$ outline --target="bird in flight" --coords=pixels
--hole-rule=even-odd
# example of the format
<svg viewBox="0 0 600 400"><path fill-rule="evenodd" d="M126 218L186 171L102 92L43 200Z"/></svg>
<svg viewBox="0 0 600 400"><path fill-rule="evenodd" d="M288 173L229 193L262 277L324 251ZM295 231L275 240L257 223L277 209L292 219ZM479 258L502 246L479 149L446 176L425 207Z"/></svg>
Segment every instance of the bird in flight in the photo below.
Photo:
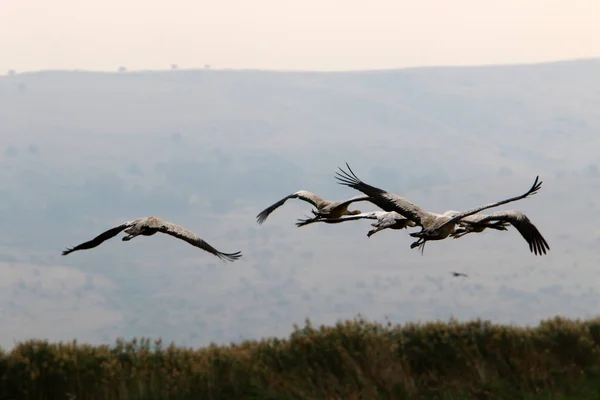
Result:
<svg viewBox="0 0 600 400"><path fill-rule="evenodd" d="M450 234L454 238L459 238L467 234L475 232L477 233L481 232L487 228L491 228L499 230L507 230L505 226L509 224L513 225L529 245L530 251L537 255L545 254L550 248L548 244L537 228L522 211L511 210L506 211L501 211L489 214L475 214L462 218L458 223L459 228ZM492 223L489 222L496 221Z"/></svg>
<svg viewBox="0 0 600 400"><path fill-rule="evenodd" d="M359 201L365 201L369 199L369 196L358 196L339 202L326 200L306 190L300 190L287 196L263 210L256 217L259 224L263 223L271 213L281 206L289 199L294 199L296 198L308 202L318 209L318 217L337 218L347 215L356 215L362 212L359 210L353 210L349 211L348 207L351 203Z"/></svg>
<svg viewBox="0 0 600 400"><path fill-rule="evenodd" d="M145 236L151 236L159 232L164 233L185 241L194 246L202 249L226 261L234 261L238 259L242 256L240 251L233 253L224 253L217 250L195 234L186 229L155 216L148 216L125 222L102 233L90 241L85 242L74 247L65 249L62 253L63 257L75 251L89 249L96 247L105 241L115 236L123 230L129 235L123 237L121 241L128 241L140 235Z"/></svg>
<svg viewBox="0 0 600 400"><path fill-rule="evenodd" d="M336 179L342 184L360 191L369 196L369 201L386 211L394 211L411 220L422 227L421 231L408 234L419 239L411 244L411 248L419 247L422 254L426 242L433 240L443 240L455 231L457 223L464 218L489 208L495 207L522 199L534 194L538 191L542 183L537 176L530 190L521 195L470 209L462 212L454 211L447 211L442 214L427 211L406 199L400 196L370 185L360 180L353 172L347 162L348 173L339 167L340 172L336 172Z"/></svg>

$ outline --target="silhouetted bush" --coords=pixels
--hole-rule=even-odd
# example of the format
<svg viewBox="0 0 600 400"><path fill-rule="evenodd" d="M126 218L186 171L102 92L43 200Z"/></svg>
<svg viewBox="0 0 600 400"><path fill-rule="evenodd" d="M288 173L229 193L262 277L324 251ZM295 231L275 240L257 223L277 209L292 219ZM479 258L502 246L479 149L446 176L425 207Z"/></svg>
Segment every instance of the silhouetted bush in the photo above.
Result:
<svg viewBox="0 0 600 400"><path fill-rule="evenodd" d="M266 339L222 346L213 345L199 349L181 348L145 338L129 341L117 340L116 346L94 346L76 343L49 343L45 341L29 341L18 344L12 351L0 353L0 399L66 399L73 396L77 400L116 399L457 399L499 399L522 398L587 399L598 398L600 388L598 376L600 369L600 319L575 321L557 317L532 328L509 327L479 320L460 323L455 321L398 326L369 322L360 319L314 328L308 319L303 328L296 327L288 339Z"/></svg>

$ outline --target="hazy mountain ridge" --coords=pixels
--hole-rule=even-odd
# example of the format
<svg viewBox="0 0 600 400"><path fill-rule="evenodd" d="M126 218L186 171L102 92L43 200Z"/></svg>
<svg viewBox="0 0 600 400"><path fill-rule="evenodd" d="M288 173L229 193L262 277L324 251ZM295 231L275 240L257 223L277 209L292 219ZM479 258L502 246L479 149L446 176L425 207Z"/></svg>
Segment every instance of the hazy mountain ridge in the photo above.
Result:
<svg viewBox="0 0 600 400"><path fill-rule="evenodd" d="M2 347L29 336L111 342L114 336L149 335L195 344L290 332L291 324L308 316L316 323L351 317L360 312L372 319L388 315L395 320L480 316L505 322L536 323L541 317L561 313L570 317L595 312L599 231L595 225L600 181L598 163L600 116L600 59L524 66L461 68L427 68L390 71L324 73L211 70L125 73L47 72L0 77L0 134L5 146L0 156L0 221L5 228L0 238L0 271L13 277L4 283L3 322L14 326L15 317L29 328L4 333L0 340ZM367 220L334 225L314 224L298 230L295 220L309 214L310 206L292 199L260 226L254 220L259 211L295 190L306 189L333 200L359 193L336 183L332 175L346 160L366 182L402 195L430 210L460 209L522 193L539 173L545 185L537 196L508 206L525 211L550 243L550 255L535 258L515 228L426 245L424 257L408 247L412 240L403 232L382 232L369 239ZM119 222L154 213L189 228L222 251L242 250L244 258L230 265L168 237L139 238L124 244L117 237L93 250L60 257L60 250L91 238ZM90 296L89 318L98 313L97 323L77 325L79 296ZM44 286L47 274L59 273L65 288L62 296ZM41 272L15 278L17 261ZM63 313L60 331L41 314ZM469 281L452 280L448 270L468 270ZM105 279L106 285L72 283L72 279ZM377 208L358 202L354 207L366 211ZM42 312L38 297L45 296Z"/></svg>

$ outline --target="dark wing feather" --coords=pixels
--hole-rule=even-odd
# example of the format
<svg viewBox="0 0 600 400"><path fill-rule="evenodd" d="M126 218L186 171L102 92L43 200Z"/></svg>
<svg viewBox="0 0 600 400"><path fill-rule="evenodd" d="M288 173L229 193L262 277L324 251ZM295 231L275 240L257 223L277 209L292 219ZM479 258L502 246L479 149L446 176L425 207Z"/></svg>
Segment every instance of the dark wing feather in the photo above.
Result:
<svg viewBox="0 0 600 400"><path fill-rule="evenodd" d="M535 194L538 191L542 184L540 180L538 184L539 176L536 176L534 183L530 189L525 193L521 195L513 197L493 203L478 207L459 213L442 224L438 227L438 229L445 225L455 222L467 216L475 214L485 209L496 207L505 204L522 199Z"/></svg>
<svg viewBox="0 0 600 400"><path fill-rule="evenodd" d="M490 214L478 219L478 222L482 223L490 221L500 221L507 222L513 225L527 242L531 251L536 255L546 254L546 251L550 249L548 244L537 228L523 212L511 210L509 211L502 211Z"/></svg>
<svg viewBox="0 0 600 400"><path fill-rule="evenodd" d="M165 222L161 226L156 229L160 232L165 233L185 241L194 246L202 249L224 260L230 261L234 261L238 259L242 256L240 251L233 253L224 253L217 250L195 234L186 229L174 224Z"/></svg>
<svg viewBox="0 0 600 400"><path fill-rule="evenodd" d="M285 197L277 202L266 208L257 215L257 223L262 224L272 212L284 204L288 199L297 198L308 202L317 208L319 201L324 201L323 199L310 192L300 190Z"/></svg>
<svg viewBox="0 0 600 400"><path fill-rule="evenodd" d="M426 212L418 206L407 200L397 195L388 192L382 189L369 185L360 180L353 172L346 162L349 173L338 167L341 173L337 172L336 177L339 183L350 187L360 191L370 197L369 201L386 211L395 211L405 217L419 224Z"/></svg>
<svg viewBox="0 0 600 400"><path fill-rule="evenodd" d="M110 229L104 232L91 240L71 248L66 248L62 253L63 256L75 251L94 248L99 245L103 242L115 236L122 231L131 225L130 221Z"/></svg>

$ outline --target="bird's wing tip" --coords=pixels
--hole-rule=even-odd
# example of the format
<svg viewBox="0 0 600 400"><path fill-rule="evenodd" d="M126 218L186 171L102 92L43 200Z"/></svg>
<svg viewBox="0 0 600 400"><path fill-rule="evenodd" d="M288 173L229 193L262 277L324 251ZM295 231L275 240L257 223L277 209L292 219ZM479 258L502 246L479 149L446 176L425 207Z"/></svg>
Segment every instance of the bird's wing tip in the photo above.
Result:
<svg viewBox="0 0 600 400"><path fill-rule="evenodd" d="M223 259L223 260L232 261L238 260L238 259L242 257L241 251L238 251L234 253L219 253L219 257Z"/></svg>

